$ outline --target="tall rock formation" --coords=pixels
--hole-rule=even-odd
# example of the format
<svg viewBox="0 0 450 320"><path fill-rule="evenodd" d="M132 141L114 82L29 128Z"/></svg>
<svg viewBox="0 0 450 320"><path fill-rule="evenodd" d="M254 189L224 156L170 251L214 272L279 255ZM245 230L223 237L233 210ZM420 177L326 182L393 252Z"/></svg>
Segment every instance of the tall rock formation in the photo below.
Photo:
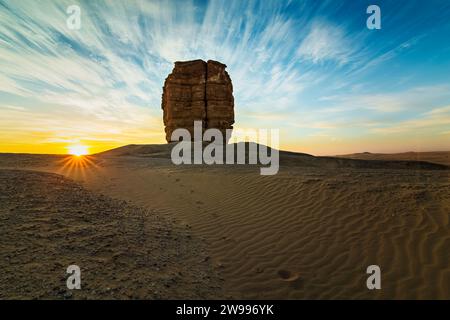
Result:
<svg viewBox="0 0 450 320"><path fill-rule="evenodd" d="M226 129L231 129L234 122L234 99L232 93L233 91L231 79L226 71L226 65L219 62L210 60L206 62L202 60L192 60L194 61L175 62L175 66L171 74L166 78L163 89L162 101L163 117L165 128L166 140L171 143L171 136L173 131L178 128L184 128L188 130L193 139L194 121L202 121L204 129L215 128L220 130L224 135Z"/></svg>

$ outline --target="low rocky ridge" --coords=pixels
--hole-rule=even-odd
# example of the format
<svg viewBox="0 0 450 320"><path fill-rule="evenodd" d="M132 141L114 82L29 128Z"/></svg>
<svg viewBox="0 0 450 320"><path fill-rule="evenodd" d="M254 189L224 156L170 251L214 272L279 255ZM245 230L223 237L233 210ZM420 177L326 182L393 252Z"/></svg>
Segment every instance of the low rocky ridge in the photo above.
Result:
<svg viewBox="0 0 450 320"><path fill-rule="evenodd" d="M279 151L280 157L280 166L306 166L330 168L345 168L390 169L409 169L440 170L450 170L450 166L424 161L408 161L404 160L400 161L392 160L372 160L350 159L339 157L325 157L315 156L303 153L290 152L286 151ZM134 156L171 159L171 151L175 143L169 144L153 145L129 145L110 150L97 154L99 156ZM245 143L246 159L248 158L249 143ZM237 145L243 143L238 143L233 145L236 151Z"/></svg>

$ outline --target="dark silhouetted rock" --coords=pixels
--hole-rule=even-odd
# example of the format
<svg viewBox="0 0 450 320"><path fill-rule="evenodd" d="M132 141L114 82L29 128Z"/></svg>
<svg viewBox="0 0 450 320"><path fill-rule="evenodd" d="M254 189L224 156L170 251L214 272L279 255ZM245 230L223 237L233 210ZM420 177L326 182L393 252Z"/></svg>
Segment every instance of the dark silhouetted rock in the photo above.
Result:
<svg viewBox="0 0 450 320"><path fill-rule="evenodd" d="M202 121L203 129L215 128L225 133L225 129L231 129L234 122L234 103L232 83L224 64L210 60L206 62L202 60L195 60L183 62L175 62L175 66L171 74L166 78L163 90L162 101L163 117L166 135L166 140L170 143L172 132L178 128L184 128L188 130L193 139L194 121Z"/></svg>

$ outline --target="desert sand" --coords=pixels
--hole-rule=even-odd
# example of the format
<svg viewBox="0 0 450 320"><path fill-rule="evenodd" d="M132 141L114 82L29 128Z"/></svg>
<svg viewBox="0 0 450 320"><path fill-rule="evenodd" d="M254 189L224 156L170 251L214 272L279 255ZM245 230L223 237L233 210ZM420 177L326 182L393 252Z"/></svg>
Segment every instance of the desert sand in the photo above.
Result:
<svg viewBox="0 0 450 320"><path fill-rule="evenodd" d="M447 161L417 162L402 158L386 158L370 161L282 152L280 172L273 176L261 176L256 165L173 165L169 157L170 145L133 145L78 160L70 156L0 154L1 199L0 212L0 260L2 272L0 276L0 298L89 298L172 298L339 299L450 299L450 182ZM69 292L65 289L66 265L79 264L82 270L82 290ZM382 290L367 290L366 267L379 264L382 274Z"/></svg>
<svg viewBox="0 0 450 320"><path fill-rule="evenodd" d="M2 271L0 275L0 299L9 299L145 299L187 298L192 299L213 298L221 295L220 277L207 265L204 244L190 236L189 226L175 225L170 219L156 215L151 210L136 207L119 200L114 200L104 195L91 193L73 181L56 174L17 170L0 170L1 218L0 230ZM82 290L67 290L66 285L66 268L71 264L79 265L82 270Z"/></svg>

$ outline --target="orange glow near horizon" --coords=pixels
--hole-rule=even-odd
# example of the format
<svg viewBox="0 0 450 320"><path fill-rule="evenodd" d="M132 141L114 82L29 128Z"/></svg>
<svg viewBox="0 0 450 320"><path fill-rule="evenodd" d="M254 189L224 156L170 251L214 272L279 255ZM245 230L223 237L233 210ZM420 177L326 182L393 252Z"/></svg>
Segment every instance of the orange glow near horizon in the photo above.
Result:
<svg viewBox="0 0 450 320"><path fill-rule="evenodd" d="M318 156L325 155L329 156L366 152L377 153L399 153L413 151L417 152L438 151L450 151L449 140L444 138L436 140L431 135L422 135L400 134L393 136L385 136L381 138L376 136L366 137L348 137L344 138L323 136L311 137L306 136L302 139L295 137L289 137L286 133L280 135L280 150L312 154ZM34 133L29 138L24 136L19 140L14 136L0 136L0 153L22 153L72 155L81 158L131 144L162 144L167 143L162 135L152 135L146 136L143 131L140 137L126 137L109 141L106 136L98 136L94 135L89 139L80 139L76 137L66 137L67 141L41 142L57 138L46 135L41 135Z"/></svg>

